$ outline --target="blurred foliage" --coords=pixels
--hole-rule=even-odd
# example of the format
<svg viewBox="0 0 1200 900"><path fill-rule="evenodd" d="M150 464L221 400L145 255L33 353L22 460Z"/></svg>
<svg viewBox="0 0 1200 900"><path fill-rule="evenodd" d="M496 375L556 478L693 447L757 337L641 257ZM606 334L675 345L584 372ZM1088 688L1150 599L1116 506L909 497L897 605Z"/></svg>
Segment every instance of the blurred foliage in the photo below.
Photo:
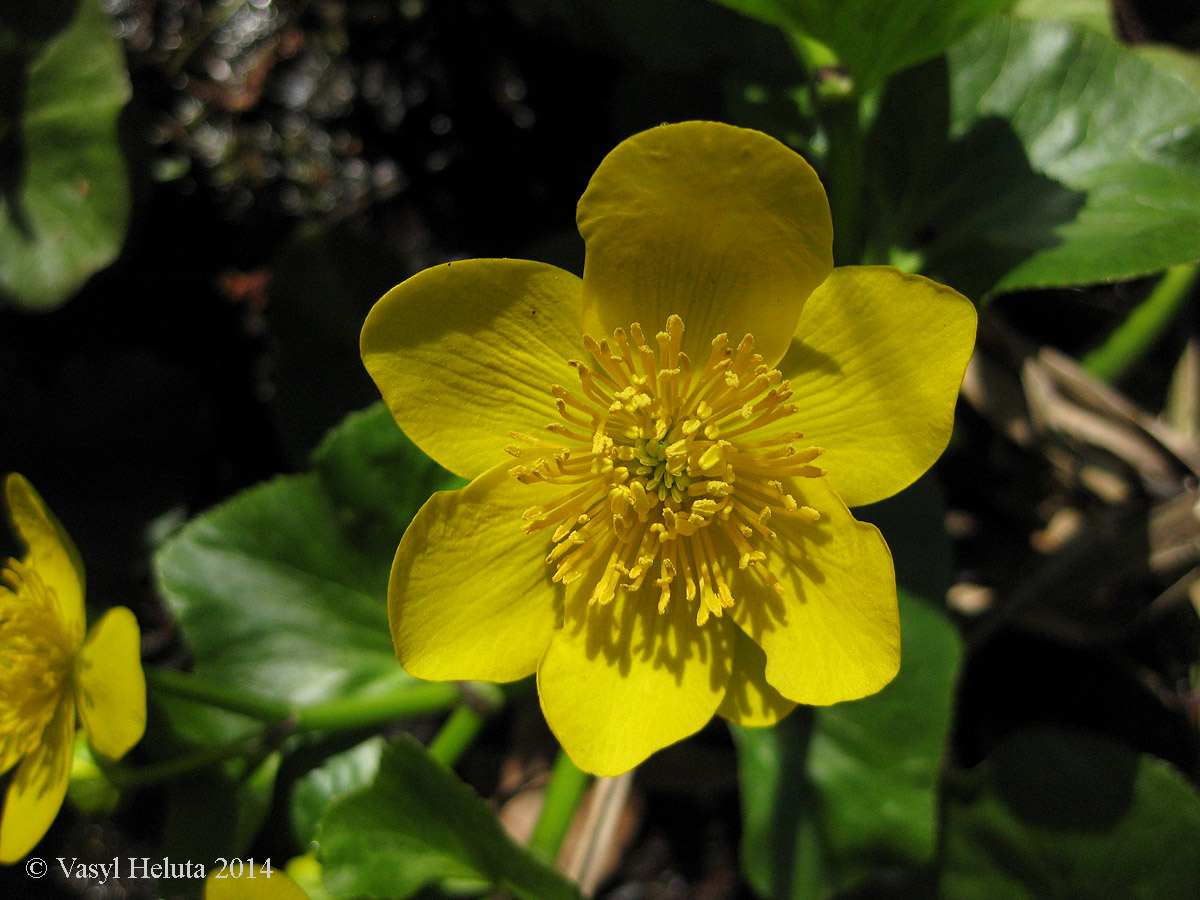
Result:
<svg viewBox="0 0 1200 900"><path fill-rule="evenodd" d="M33 6L6 4L0 11L0 247L0 301L35 310L51 309L70 299L93 273L112 262L122 248L129 216L129 186L117 131L118 118L131 95L121 49L97 0L50 0Z"/></svg>

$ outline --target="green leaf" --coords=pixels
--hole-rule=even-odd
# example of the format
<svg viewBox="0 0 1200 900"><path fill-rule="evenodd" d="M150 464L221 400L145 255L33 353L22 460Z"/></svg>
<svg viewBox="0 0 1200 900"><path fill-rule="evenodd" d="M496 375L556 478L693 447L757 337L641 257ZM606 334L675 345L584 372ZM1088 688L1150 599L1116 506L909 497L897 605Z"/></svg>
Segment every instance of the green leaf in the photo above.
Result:
<svg viewBox="0 0 1200 900"><path fill-rule="evenodd" d="M250 489L188 523L159 549L155 561L161 593L177 616L194 657L196 674L250 693L305 705L356 692L391 689L410 680L398 667L391 642L385 602L390 563L405 526L432 490L458 486L462 481L439 468L406 439L380 404L348 418L314 453L314 471L301 475L280 477ZM171 705L180 720L189 717L195 704L179 702Z"/></svg>
<svg viewBox="0 0 1200 900"><path fill-rule="evenodd" d="M385 743L382 737L376 736L330 758L295 781L291 793L291 818L293 834L298 845L304 848L313 840L319 820L331 802L343 796L367 787L375 778Z"/></svg>
<svg viewBox="0 0 1200 900"><path fill-rule="evenodd" d="M167 789L166 817L162 832L162 852L170 858L192 861L210 868L218 857L242 856L263 826L270 809L282 755L277 752L242 760L232 760L170 783ZM198 895L194 879L180 878L162 885L164 897L182 894Z"/></svg>
<svg viewBox="0 0 1200 900"><path fill-rule="evenodd" d="M930 861L936 848L937 790L961 652L955 628L941 611L902 592L902 668L896 679L878 695L814 711L810 724L797 713L771 729L732 728L738 752L744 823L742 857L746 877L759 894L776 900L826 897L861 880L880 864L917 864Z"/></svg>
<svg viewBox="0 0 1200 900"><path fill-rule="evenodd" d="M890 86L872 135L871 167L884 225L882 242L923 260L924 271L976 297L989 291L1077 285L1141 276L1200 257L1200 97L1188 85L1100 34L1073 24L996 17L950 48L945 64L932 64L899 78Z"/></svg>
<svg viewBox="0 0 1200 900"><path fill-rule="evenodd" d="M1012 15L1023 18L1075 22L1107 36L1116 38L1115 21L1112 0L1017 0L1012 10Z"/></svg>
<svg viewBox="0 0 1200 900"><path fill-rule="evenodd" d="M98 0L80 0L75 6L62 2L22 5L15 19L0 13L0 298L29 309L48 310L68 300L92 274L111 263L122 247L129 216L129 185L117 133L118 117L131 95L122 49Z"/></svg>
<svg viewBox="0 0 1200 900"><path fill-rule="evenodd" d="M912 865L930 862L936 850L939 782L961 657L961 646L956 630L940 606L952 573L949 541L941 525L945 512L944 498L931 474L895 497L854 511L857 518L877 524L892 548L900 589L902 664L897 678L880 693L864 699L794 714L772 729L732 728L739 760L743 820L742 859L747 879L758 893L773 900L821 898L858 883L882 865Z"/></svg>
<svg viewBox="0 0 1200 900"><path fill-rule="evenodd" d="M943 900L1056 900L1060 898L1104 898L1108 900L1170 900L1194 896L1200 877L1200 799L1194 787L1167 764L1100 735L1047 728L1021 733L1004 742L982 766L953 778L948 789L942 894Z"/></svg>
<svg viewBox="0 0 1200 900"><path fill-rule="evenodd" d="M825 45L848 70L860 95L885 81L890 75L936 56L988 15L1008 9L1014 0L916 0L882 3L877 0L841 0L833 4L826 0L718 0L725 5L794 33L803 34Z"/></svg>
<svg viewBox="0 0 1200 900"><path fill-rule="evenodd" d="M405 898L434 883L491 885L521 897L542 900L579 900L578 891L549 865L512 842L487 804L449 769L432 759L420 744L405 735L382 755L377 776L370 788L333 803L320 824L317 841L327 887L335 897Z"/></svg>

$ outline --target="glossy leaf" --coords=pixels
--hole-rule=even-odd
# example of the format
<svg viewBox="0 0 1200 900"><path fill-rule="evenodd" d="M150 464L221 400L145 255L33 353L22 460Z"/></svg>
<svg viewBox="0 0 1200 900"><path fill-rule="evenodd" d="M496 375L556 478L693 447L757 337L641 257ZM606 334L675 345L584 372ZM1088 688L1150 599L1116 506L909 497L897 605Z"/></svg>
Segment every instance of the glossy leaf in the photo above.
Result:
<svg viewBox="0 0 1200 900"><path fill-rule="evenodd" d="M68 300L93 273L111 263L122 247L129 216L129 184L117 134L118 117L131 95L122 49L98 0L52 1L16 7L14 17L0 11L0 165L0 300L30 309L49 310Z"/></svg>
<svg viewBox="0 0 1200 900"><path fill-rule="evenodd" d="M1004 742L982 766L954 777L948 790L942 893L943 900L1050 900L1068 897L1102 897L1106 900L1170 900L1193 896L1200 881L1200 855L1192 851L1200 844L1200 797L1193 786L1165 763L1096 734L1044 728L1021 733Z"/></svg>
<svg viewBox="0 0 1200 900"><path fill-rule="evenodd" d="M1200 96L1186 84L1099 33L1074 24L995 17L949 49L946 62L927 65L898 79L889 89L873 133L872 168L889 245L914 254L923 271L976 297L989 291L1084 284L1139 276L1200 257Z"/></svg>
<svg viewBox="0 0 1200 900"><path fill-rule="evenodd" d="M876 0L842 0L832 3L822 0L718 0L728 6L789 31L804 34L827 46L850 73L860 94L886 80L888 76L936 56L978 22L989 15L1010 8L1013 0L913 0L901 3L881 3Z"/></svg>
<svg viewBox="0 0 1200 900"><path fill-rule="evenodd" d="M1017 0L1012 10L1012 15L1024 18L1074 22L1111 37L1115 37L1115 21L1112 0Z"/></svg>
<svg viewBox="0 0 1200 900"><path fill-rule="evenodd" d="M155 561L161 592L177 615L194 659L194 672L226 688L308 705L352 693L394 690L414 681L396 663L387 623L386 590L391 560L407 522L433 490L460 484L420 453L403 435L380 404L348 417L313 454L314 471L257 485L188 523L159 548ZM231 852L233 842L250 837L268 808L271 791L256 788L266 776L240 772L236 767L210 770L171 788L168 844L181 851ZM254 721L191 701L151 692L150 748L166 759L197 745L221 745L254 734L261 726ZM310 831L319 810L311 810L306 829Z"/></svg>
<svg viewBox="0 0 1200 900"><path fill-rule="evenodd" d="M901 593L902 667L894 683L870 698L816 710L809 727L802 715L794 715L773 729L734 728L743 790L743 868L750 883L762 896L776 898L812 898L826 896L861 879L879 862L919 864L932 858L936 842L937 784L947 732L960 651L956 632L944 614L924 602Z"/></svg>
<svg viewBox="0 0 1200 900"><path fill-rule="evenodd" d="M335 898L365 897L400 898L411 896L425 886L441 883L459 887L492 885L520 897L542 900L579 900L577 890L548 864L512 842L487 804L447 768L434 760L414 739L404 736L383 753L376 779L370 788L333 803L320 824L317 842L324 869L325 884Z"/></svg>
<svg viewBox="0 0 1200 900"><path fill-rule="evenodd" d="M433 489L458 484L408 442L380 406L349 418L314 454L314 472L278 478L250 489L188 523L161 548L155 560L162 593L178 617L195 659L195 671L213 680L257 694L307 704L402 680L388 631L385 597L391 560L407 521Z"/></svg>
<svg viewBox="0 0 1200 900"><path fill-rule="evenodd" d="M937 847L938 787L961 655L960 642L952 622L930 598L940 600L948 586L951 572L949 542L940 527L945 503L931 475L925 477L893 499L855 510L856 517L876 523L890 543L900 586L902 661L899 676L878 694L860 700L796 713L771 729L733 728L738 753L743 817L742 861L746 877L758 893L773 900L821 898L859 882L880 864L917 864L929 862Z"/></svg>

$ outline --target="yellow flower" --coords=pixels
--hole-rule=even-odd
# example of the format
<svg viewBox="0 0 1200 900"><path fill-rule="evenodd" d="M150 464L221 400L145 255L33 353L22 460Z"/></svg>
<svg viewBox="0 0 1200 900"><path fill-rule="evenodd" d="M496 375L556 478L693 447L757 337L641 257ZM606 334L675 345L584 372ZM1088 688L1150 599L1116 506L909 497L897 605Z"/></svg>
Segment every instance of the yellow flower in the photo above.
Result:
<svg viewBox="0 0 1200 900"><path fill-rule="evenodd" d="M265 866L270 866L269 860L266 864L256 862L253 874L245 867L240 877L232 877L229 871L215 866L206 877L204 896L206 900L308 900L307 894L280 868L272 866L264 873Z"/></svg>
<svg viewBox="0 0 1200 900"><path fill-rule="evenodd" d="M536 673L545 719L577 766L597 774L616 774L702 727L715 714L749 726L772 724L799 703L828 704L878 692L899 670L899 624L891 554L876 528L855 520L846 507L884 499L910 484L940 455L949 437L957 391L973 344L976 316L970 303L949 288L885 267L831 267L831 218L821 182L800 156L762 133L714 123L692 122L650 129L623 142L600 164L579 204L577 222L587 245L583 280L549 265L515 260L470 260L427 269L392 290L370 311L360 340L364 362L399 425L433 459L472 482L460 491L435 494L419 512L399 545L389 587L390 624L399 661L418 678L508 681Z"/></svg>
<svg viewBox="0 0 1200 900"><path fill-rule="evenodd" d="M43 836L61 808L70 775L77 717L96 752L113 759L122 756L140 739L145 727L145 684L139 656L140 634L134 615L123 606L109 610L85 637L84 571L74 544L27 480L15 473L7 476L5 487L8 508L15 530L28 550L22 560L9 559L0 572L0 774L16 767L6 794L0 826L0 862L11 863L23 857Z"/></svg>

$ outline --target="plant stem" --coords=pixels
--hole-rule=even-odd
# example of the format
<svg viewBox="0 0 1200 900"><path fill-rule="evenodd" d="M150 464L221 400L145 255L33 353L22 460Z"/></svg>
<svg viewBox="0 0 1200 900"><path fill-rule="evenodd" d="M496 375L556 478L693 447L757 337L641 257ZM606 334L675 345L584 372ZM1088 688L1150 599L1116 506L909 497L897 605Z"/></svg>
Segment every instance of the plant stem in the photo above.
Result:
<svg viewBox="0 0 1200 900"><path fill-rule="evenodd" d="M490 715L503 706L506 698L502 689L494 685L480 684L471 686L476 689L469 693L466 700L455 708L429 745L428 750L433 757L452 767L473 741Z"/></svg>
<svg viewBox="0 0 1200 900"><path fill-rule="evenodd" d="M853 265L862 263L866 244L864 217L864 179L863 172L865 153L861 98L851 77L831 48L800 33L793 33L792 46L808 74L817 113L828 141L828 147L821 170L833 218L833 253L835 265Z"/></svg>
<svg viewBox="0 0 1200 900"><path fill-rule="evenodd" d="M347 697L299 709L296 713L295 731L347 730L377 725L399 718L417 716L441 711L451 707L462 699L462 691L457 684L450 682L416 682L407 684L395 691L376 695Z"/></svg>
<svg viewBox="0 0 1200 900"><path fill-rule="evenodd" d="M302 707L280 700L244 694L198 676L165 669L151 669L146 672L148 685L159 692L198 701L247 716L269 724L289 722L288 732L348 730L380 724L393 719L442 711L461 701L463 692L459 685L449 682L398 682L393 690L341 698Z"/></svg>
<svg viewBox="0 0 1200 900"><path fill-rule="evenodd" d="M216 746L203 748L191 753L172 759L135 768L128 768L115 764L102 765L102 769L107 779L119 789L136 788L168 781L226 760L245 755L259 749L269 740L270 730L265 729L250 736Z"/></svg>
<svg viewBox="0 0 1200 900"><path fill-rule="evenodd" d="M864 139L860 117L860 102L854 94L822 97L818 90L821 119L830 143L824 168L825 182L833 219L833 253L835 265L853 265L862 263L865 246L864 205Z"/></svg>
<svg viewBox="0 0 1200 900"><path fill-rule="evenodd" d="M1195 281L1198 266L1194 262L1170 267L1143 302L1133 310L1126 320L1111 333L1106 341L1083 358L1082 367L1092 375L1111 382L1121 378L1143 355L1167 326L1182 302L1186 299Z"/></svg>
<svg viewBox="0 0 1200 900"><path fill-rule="evenodd" d="M465 684L403 681L393 691L343 698L299 708L284 701L244 694L197 676L168 669L147 669L147 684L161 693L193 700L238 713L262 722L264 727L249 735L221 745L203 748L177 758L133 769L114 765L104 767L106 777L120 789L163 782L223 761L274 747L288 735L301 732L350 730L381 724L393 719L438 712L460 702L430 746L432 755L451 765L470 744L489 715L504 705L505 693L491 684Z"/></svg>
<svg viewBox="0 0 1200 900"><path fill-rule="evenodd" d="M556 861L561 846L583 794L591 780L591 776L577 768L564 751L560 750L547 787L543 807L528 843L529 848L551 861Z"/></svg>

